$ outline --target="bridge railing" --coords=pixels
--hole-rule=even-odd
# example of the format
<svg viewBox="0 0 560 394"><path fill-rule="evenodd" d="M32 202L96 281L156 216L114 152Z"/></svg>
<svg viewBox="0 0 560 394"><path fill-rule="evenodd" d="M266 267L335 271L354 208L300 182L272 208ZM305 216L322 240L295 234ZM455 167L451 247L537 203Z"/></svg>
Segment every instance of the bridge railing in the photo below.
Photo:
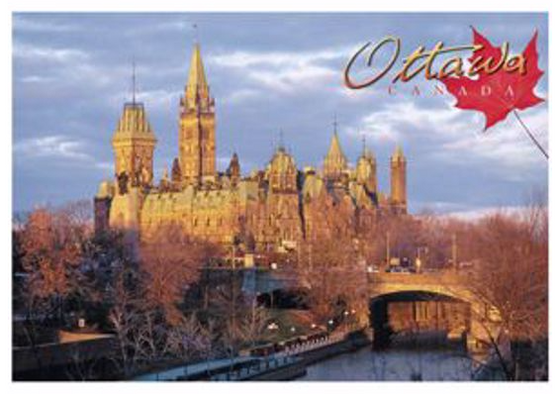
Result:
<svg viewBox="0 0 560 394"><path fill-rule="evenodd" d="M458 285L466 276L465 274L455 271L443 270L441 271L437 271L426 273L407 273L381 272L369 274L368 279L370 283L395 283L418 284L425 284Z"/></svg>

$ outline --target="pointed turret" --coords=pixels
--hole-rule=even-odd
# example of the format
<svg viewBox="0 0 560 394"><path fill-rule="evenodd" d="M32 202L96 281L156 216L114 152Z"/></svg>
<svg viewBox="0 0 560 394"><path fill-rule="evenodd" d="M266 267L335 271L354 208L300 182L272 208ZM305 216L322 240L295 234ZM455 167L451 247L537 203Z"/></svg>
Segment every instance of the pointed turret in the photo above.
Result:
<svg viewBox="0 0 560 394"><path fill-rule="evenodd" d="M178 158L173 159L172 168L172 180L175 184L179 184L181 182L182 178L181 168L179 162Z"/></svg>
<svg viewBox="0 0 560 394"><path fill-rule="evenodd" d="M323 173L326 178L337 178L345 172L347 171L347 161L346 157L343 152L339 141L335 121L335 126L328 153L324 160L323 169Z"/></svg>
<svg viewBox="0 0 560 394"><path fill-rule="evenodd" d="M405 160L404 154L402 149L401 145L397 145L395 149L391 158L391 160Z"/></svg>
<svg viewBox="0 0 560 394"><path fill-rule="evenodd" d="M295 192L297 189L297 167L294 158L287 152L283 146L279 146L276 150L271 161L268 166L267 173L270 187L273 191L286 192Z"/></svg>
<svg viewBox="0 0 560 394"><path fill-rule="evenodd" d="M234 152L229 165L226 171L226 174L231 180L234 185L239 181L240 177L240 166L239 159L237 153Z"/></svg>
<svg viewBox="0 0 560 394"><path fill-rule="evenodd" d="M328 153L327 158L346 161L346 158L343 152L338 138L338 134L335 132L332 137Z"/></svg>
<svg viewBox="0 0 560 394"><path fill-rule="evenodd" d="M210 91L207 81L201 55L200 45L196 43L193 48L188 79L185 89L185 93L181 100L179 139L179 160L184 183L197 185L207 181L213 181L215 176L215 123L214 100L210 95Z"/></svg>
<svg viewBox="0 0 560 394"><path fill-rule="evenodd" d="M188 80L185 91L186 105L189 108L196 108L197 104L204 106L210 103L209 87L208 86L205 73L199 43L195 44L191 58L189 74Z"/></svg>

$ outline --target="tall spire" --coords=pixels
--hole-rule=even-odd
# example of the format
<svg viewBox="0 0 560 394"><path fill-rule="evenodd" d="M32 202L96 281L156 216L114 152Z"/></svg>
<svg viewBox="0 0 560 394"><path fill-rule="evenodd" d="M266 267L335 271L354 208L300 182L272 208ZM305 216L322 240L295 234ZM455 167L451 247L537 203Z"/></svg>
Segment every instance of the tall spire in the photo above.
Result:
<svg viewBox="0 0 560 394"><path fill-rule="evenodd" d="M335 116L333 124L333 134L331 138L330 146L327 154L324 160L323 167L323 171L325 176L330 177L335 177L341 175L347 168L347 161L346 157L343 152L338 138L337 128L338 124Z"/></svg>
<svg viewBox="0 0 560 394"><path fill-rule="evenodd" d="M207 111L214 105L210 95L202 59L200 44L195 42L191 58L188 80L185 90L186 107L191 110L196 110Z"/></svg>
<svg viewBox="0 0 560 394"><path fill-rule="evenodd" d="M210 92L205 73L199 44L195 42L191 56L189 73L184 95L180 101L179 153L179 161L184 181L191 184L199 184L203 182L214 182L216 173L215 158L216 143L215 134L215 104Z"/></svg>
<svg viewBox="0 0 560 394"><path fill-rule="evenodd" d="M335 132L332 136L327 158L332 158L336 160L343 159L346 161L346 158L341 148L337 133Z"/></svg>
<svg viewBox="0 0 560 394"><path fill-rule="evenodd" d="M338 137L338 125L337 116L335 112L333 119L333 133L328 153L326 159L332 158L335 161L344 161L346 164L346 158L342 150Z"/></svg>
<svg viewBox="0 0 560 394"><path fill-rule="evenodd" d="M195 89L207 89L207 85L206 78L203 65L198 36L198 27L196 23L192 24L193 32L193 50L190 63L189 76L187 84L187 90L190 86Z"/></svg>
<svg viewBox="0 0 560 394"><path fill-rule="evenodd" d="M200 46L199 42L195 43L191 59L189 75L187 86L187 90L198 91L199 94L203 93L208 94L208 89L201 53Z"/></svg>

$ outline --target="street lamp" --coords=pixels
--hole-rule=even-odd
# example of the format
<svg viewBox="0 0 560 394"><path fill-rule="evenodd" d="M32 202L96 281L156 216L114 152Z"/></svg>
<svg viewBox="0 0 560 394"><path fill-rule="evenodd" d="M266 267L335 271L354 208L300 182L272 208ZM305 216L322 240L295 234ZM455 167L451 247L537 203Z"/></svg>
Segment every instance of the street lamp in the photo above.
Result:
<svg viewBox="0 0 560 394"><path fill-rule="evenodd" d="M391 254L390 245L390 233L387 229L386 234L386 262L387 266L389 266Z"/></svg>
<svg viewBox="0 0 560 394"><path fill-rule="evenodd" d="M457 234L455 233L453 233L452 238L452 254L453 268L456 269L458 268L458 263L457 258L458 260L457 251Z"/></svg>
<svg viewBox="0 0 560 394"><path fill-rule="evenodd" d="M334 326L334 322L331 318L328 322L328 326L327 329L328 333L332 332L334 329L333 324Z"/></svg>
<svg viewBox="0 0 560 394"><path fill-rule="evenodd" d="M347 310L346 309L343 313L344 317L344 325L346 330L348 330L349 322L348 315L349 317L350 312Z"/></svg>

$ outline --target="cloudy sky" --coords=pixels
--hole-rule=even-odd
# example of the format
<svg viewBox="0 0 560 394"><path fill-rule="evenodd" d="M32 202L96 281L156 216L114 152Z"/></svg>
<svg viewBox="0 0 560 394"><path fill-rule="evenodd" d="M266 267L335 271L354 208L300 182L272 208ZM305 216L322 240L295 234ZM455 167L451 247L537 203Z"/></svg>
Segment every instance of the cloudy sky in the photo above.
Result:
<svg viewBox="0 0 560 394"><path fill-rule="evenodd" d="M439 212L470 212L500 206L520 206L532 189L547 187L548 166L511 114L505 121L483 134L484 120L482 113L455 109L452 95L433 95L434 83L419 79L396 86L397 95L388 95L389 77L368 89L353 92L342 85L342 70L353 53L368 41L375 42L390 34L402 40L401 59L422 44L430 49L440 39L447 45L463 45L472 42L471 24L497 45L509 40L513 52L521 52L537 28L539 32L539 65L546 73L537 86L538 95L547 98L548 46L548 21L544 14L111 14L18 14L13 15L13 131L14 211L27 210L39 204L60 204L70 200L92 198L100 181L111 178L113 170L110 140L124 103L131 98L131 61L136 60L139 98L144 102L157 137L155 170L158 177L177 154L178 101L185 84L194 35L192 25L196 22L208 79L217 103L217 155L219 168L224 169L233 151L238 151L244 173L267 164L282 129L285 143L301 166L318 166L327 150L333 127L333 117L337 115L341 144L352 163L359 155L363 133L377 157L381 188L388 191L388 159L396 144L401 144L408 159L408 184L410 207L414 213L428 207ZM522 118L548 148L548 108L546 103L521 112ZM421 97L411 95L413 85L419 86Z"/></svg>

